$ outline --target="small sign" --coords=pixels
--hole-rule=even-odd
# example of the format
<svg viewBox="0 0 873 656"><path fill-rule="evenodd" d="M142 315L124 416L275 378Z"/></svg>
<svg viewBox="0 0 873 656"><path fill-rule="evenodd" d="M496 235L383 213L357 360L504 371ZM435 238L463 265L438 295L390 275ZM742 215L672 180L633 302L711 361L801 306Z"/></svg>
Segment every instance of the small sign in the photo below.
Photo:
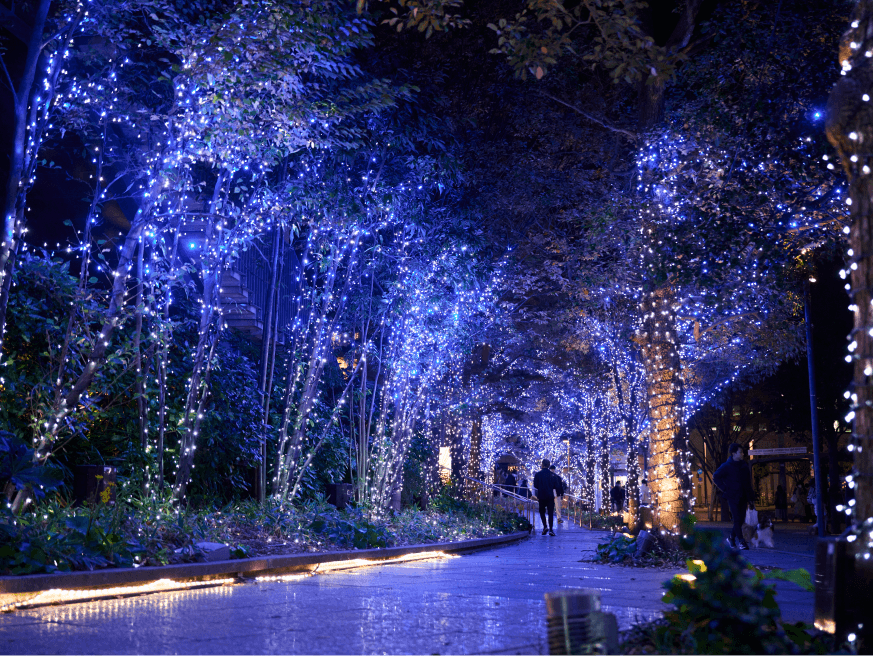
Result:
<svg viewBox="0 0 873 656"><path fill-rule="evenodd" d="M754 449L749 449L749 455L791 455L800 454L804 455L808 454L808 447L791 447L789 448L776 448Z"/></svg>

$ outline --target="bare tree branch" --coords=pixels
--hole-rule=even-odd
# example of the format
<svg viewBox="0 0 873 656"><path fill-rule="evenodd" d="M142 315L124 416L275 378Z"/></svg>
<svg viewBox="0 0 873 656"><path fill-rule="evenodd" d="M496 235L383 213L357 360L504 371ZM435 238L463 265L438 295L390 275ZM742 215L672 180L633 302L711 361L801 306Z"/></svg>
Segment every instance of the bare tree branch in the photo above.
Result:
<svg viewBox="0 0 873 656"><path fill-rule="evenodd" d="M614 132L622 134L633 140L639 139L637 134L611 125L591 115L577 107L542 91L538 91L539 94L571 109L589 120L606 129Z"/></svg>

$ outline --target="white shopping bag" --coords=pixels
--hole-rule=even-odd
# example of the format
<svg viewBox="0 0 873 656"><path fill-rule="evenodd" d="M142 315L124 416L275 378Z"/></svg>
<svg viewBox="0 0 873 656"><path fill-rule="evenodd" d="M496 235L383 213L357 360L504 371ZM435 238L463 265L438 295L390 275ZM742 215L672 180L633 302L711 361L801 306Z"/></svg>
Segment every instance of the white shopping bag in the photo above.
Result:
<svg viewBox="0 0 873 656"><path fill-rule="evenodd" d="M758 514L757 510L753 509L749 509L746 511L745 522L747 524L753 526L757 525L758 521Z"/></svg>

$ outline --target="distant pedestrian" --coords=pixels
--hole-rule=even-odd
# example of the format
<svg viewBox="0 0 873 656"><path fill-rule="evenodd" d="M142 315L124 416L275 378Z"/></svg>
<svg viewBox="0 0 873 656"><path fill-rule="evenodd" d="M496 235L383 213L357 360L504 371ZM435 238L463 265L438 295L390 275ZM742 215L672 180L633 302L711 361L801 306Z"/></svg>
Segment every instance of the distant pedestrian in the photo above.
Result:
<svg viewBox="0 0 873 656"><path fill-rule="evenodd" d="M505 488L508 492L515 493L516 491L516 478L512 471L508 471L505 480Z"/></svg>
<svg viewBox="0 0 873 656"><path fill-rule="evenodd" d="M640 502L642 506L648 506L651 502L651 495L650 490L647 479L643 478L640 490Z"/></svg>
<svg viewBox="0 0 873 656"><path fill-rule="evenodd" d="M733 519L733 525L731 533L727 540L731 548L747 550L749 546L741 533L747 507L754 509L754 490L752 486L751 473L749 466L743 459L742 447L738 444L730 444L728 460L717 469L713 476L713 483L722 493L728 502Z"/></svg>
<svg viewBox="0 0 873 656"><path fill-rule="evenodd" d="M555 500L555 507L557 522L563 524L563 520L561 516L561 511L565 489L563 481L559 475L557 474L555 465L551 465L549 469L553 475L555 480L554 486Z"/></svg>
<svg viewBox="0 0 873 656"><path fill-rule="evenodd" d="M815 497L815 485L812 481L804 496L804 500L805 522L815 522L816 518L814 513Z"/></svg>
<svg viewBox="0 0 873 656"><path fill-rule="evenodd" d="M802 497L805 495L800 485L796 485L790 500L791 513L792 519L796 519L799 521L803 521L805 514L805 510Z"/></svg>
<svg viewBox="0 0 873 656"><path fill-rule="evenodd" d="M612 508L614 512L621 512L624 506L625 492L624 488L622 486L620 481L616 481L615 485L610 489L610 496L612 503Z"/></svg>
<svg viewBox="0 0 873 656"><path fill-rule="evenodd" d="M519 486L519 495L525 498L530 498L530 492L527 478L523 478Z"/></svg>
<svg viewBox="0 0 873 656"><path fill-rule="evenodd" d="M787 513L788 501L786 492L782 485L778 485L775 494L775 507L777 518L783 521L787 521Z"/></svg>
<svg viewBox="0 0 873 656"><path fill-rule="evenodd" d="M543 526L542 535L548 534L554 537L553 524L555 503L554 498L554 482L552 473L549 471L550 463L548 459L543 459L541 470L535 474L533 483L539 503L539 511ZM548 525L545 519L548 513Z"/></svg>
<svg viewBox="0 0 873 656"><path fill-rule="evenodd" d="M815 519L815 523L813 527L814 529L816 527L820 518L818 517L816 504L817 500L816 488L814 482L810 486L809 491L807 495L807 502L808 506L811 510Z"/></svg>

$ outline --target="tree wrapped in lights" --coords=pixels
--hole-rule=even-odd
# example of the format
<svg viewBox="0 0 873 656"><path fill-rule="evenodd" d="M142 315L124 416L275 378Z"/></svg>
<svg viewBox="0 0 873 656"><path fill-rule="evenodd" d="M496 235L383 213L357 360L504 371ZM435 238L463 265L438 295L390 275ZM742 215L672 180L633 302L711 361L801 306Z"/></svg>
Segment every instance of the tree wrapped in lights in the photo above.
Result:
<svg viewBox="0 0 873 656"><path fill-rule="evenodd" d="M822 43L833 30L833 12L823 7L808 6L773 24L769 15L758 12L743 20L735 40L718 41L711 51L693 59L682 72L689 87L681 101L668 107L668 115L683 128L650 137L638 157L641 196L648 201L640 216L643 239L640 260L646 272L642 301L647 324L641 336L653 344L646 344L649 367L662 391L685 397L683 401L656 416L682 432L683 414L694 411L734 382L772 371L782 361L800 350L799 320L801 280L808 275L804 269L814 250L838 246L845 218L843 181L833 170L816 126L827 77L819 51L808 43ZM687 452L680 439L663 465L687 476ZM773 115L780 115L789 132L788 139L773 139ZM738 8L722 7L717 20L736 20ZM804 66L784 65L785 50ZM777 37L785 47L779 56L769 44ZM715 75L712 61L731 62ZM766 106L755 99L768 98ZM671 517L666 527L676 526ZM809 38L797 39L799 31Z"/></svg>
<svg viewBox="0 0 873 656"><path fill-rule="evenodd" d="M604 322L588 317L582 320L583 330L606 367L608 372L609 384L608 392L604 395L619 420L627 461L627 497L630 511L633 517L639 506L639 486L640 470L638 458L641 448L646 449L645 437L648 430L646 395L646 371L636 343L631 340L634 312L622 313L631 320L623 322L618 321ZM592 424L593 414L589 403L587 411L588 425Z"/></svg>
<svg viewBox="0 0 873 656"><path fill-rule="evenodd" d="M773 369L782 359L792 356L799 348L797 287L789 268L810 241L837 233L842 218L838 179L821 166L810 163L796 183L785 186L781 194L763 192L775 171L755 160L668 133L649 145L638 164L641 172L640 193L649 200L642 210L643 249L639 256L646 275L642 304L644 325L639 333L649 377L649 402L653 433L650 441L649 478L655 502L661 505L661 524L672 531L678 524L678 514L688 508L690 489L684 413L739 377ZM809 166L822 172L818 177L809 174ZM803 231L803 242L795 237Z"/></svg>
<svg viewBox="0 0 873 656"><path fill-rule="evenodd" d="M51 116L59 82L63 79L65 61L69 56L73 38L83 30L82 24L89 12L101 13L104 9L103 2L90 7L83 2L62 3L51 12L52 0L40 0L35 7L31 23L16 16L13 9L1 8L3 17L16 37L26 44L26 53L22 70L17 82L12 81L5 57L0 59L12 96L13 106L12 145L9 170L5 184L5 200L2 209L2 240L0 244L0 346L5 331L6 313L11 286L11 277L21 237L26 228L26 200L35 178L40 151Z"/></svg>
<svg viewBox="0 0 873 656"><path fill-rule="evenodd" d="M378 507L386 507L392 495L400 491L402 484L402 467L413 435L432 386L444 377L448 365L463 349L467 337L464 324L467 316L480 308L479 291L474 288L452 290L444 281L458 261L457 255L445 253L420 269L411 271L401 279L394 302L398 304L390 324L386 326L390 345L385 358L385 381L381 391L381 406L372 448L365 496Z"/></svg>
<svg viewBox="0 0 873 656"><path fill-rule="evenodd" d="M309 289L301 293L293 322L283 413L279 436L277 475L274 481L274 496L283 501L294 498L305 470L312 460L346 399L361 362L348 375L348 382L342 392L328 421L312 435L312 413L321 390L322 376L329 357L333 357L332 346L353 282L359 274L358 247L366 227L355 222L337 221L332 230L329 225L313 226L302 261L304 276L309 263L312 279Z"/></svg>
<svg viewBox="0 0 873 656"><path fill-rule="evenodd" d="M125 181L128 187L140 189L140 205L113 264L110 299L100 335L95 341L84 370L73 382L65 383L34 453L40 461L49 455L66 416L76 407L106 359L114 331L121 323L129 277L140 262L136 297L143 302L143 282L164 295L153 299L153 307L168 307L173 284L161 286L151 275L166 267L158 255L178 251L179 234L201 233L199 255L194 261L203 300L198 343L195 348L182 429L185 436L174 489L181 498L190 475L202 407L206 398L210 356L222 326L216 310L221 273L251 238L284 220L276 205L282 175L270 173L270 168L294 150L352 145L362 133L359 118L390 105L406 91L381 80L367 81L361 68L350 62L350 52L370 44L368 20L335 3L325 2L314 18L294 2L273 3L270 10L241 2L220 18L206 14L200 22L189 22L171 3L154 2L143 26L180 65L167 73L160 107L145 109L156 124L130 137L141 149L138 182ZM112 75L101 85L71 85L66 104L90 104L89 90L117 89L119 81ZM112 122L125 120L139 108L108 103L99 119ZM171 335L158 325L160 315L147 309L155 332L165 343ZM106 195L99 184L94 189L95 198ZM274 47L279 38L285 49Z"/></svg>
<svg viewBox="0 0 873 656"><path fill-rule="evenodd" d="M849 196L845 200L850 210L851 225L849 234L851 279L849 289L855 320L849 357L854 364L854 379L850 397L853 409L845 419L853 422L853 437L850 447L854 458L853 471L846 481L854 491L854 503L850 502L845 510L852 520L855 540L860 540L859 556L855 559L859 578L869 583L871 576L873 541L873 386L870 381L873 369L873 265L870 247L873 242L873 182L869 144L873 142L873 109L870 102L873 90L873 4L869 0L858 0L851 16L851 22L840 43L839 58L842 76L834 87L828 102L827 113L827 136L837 151L849 182ZM857 628L865 647L869 648L873 641L869 619L859 616L858 620L864 624Z"/></svg>

